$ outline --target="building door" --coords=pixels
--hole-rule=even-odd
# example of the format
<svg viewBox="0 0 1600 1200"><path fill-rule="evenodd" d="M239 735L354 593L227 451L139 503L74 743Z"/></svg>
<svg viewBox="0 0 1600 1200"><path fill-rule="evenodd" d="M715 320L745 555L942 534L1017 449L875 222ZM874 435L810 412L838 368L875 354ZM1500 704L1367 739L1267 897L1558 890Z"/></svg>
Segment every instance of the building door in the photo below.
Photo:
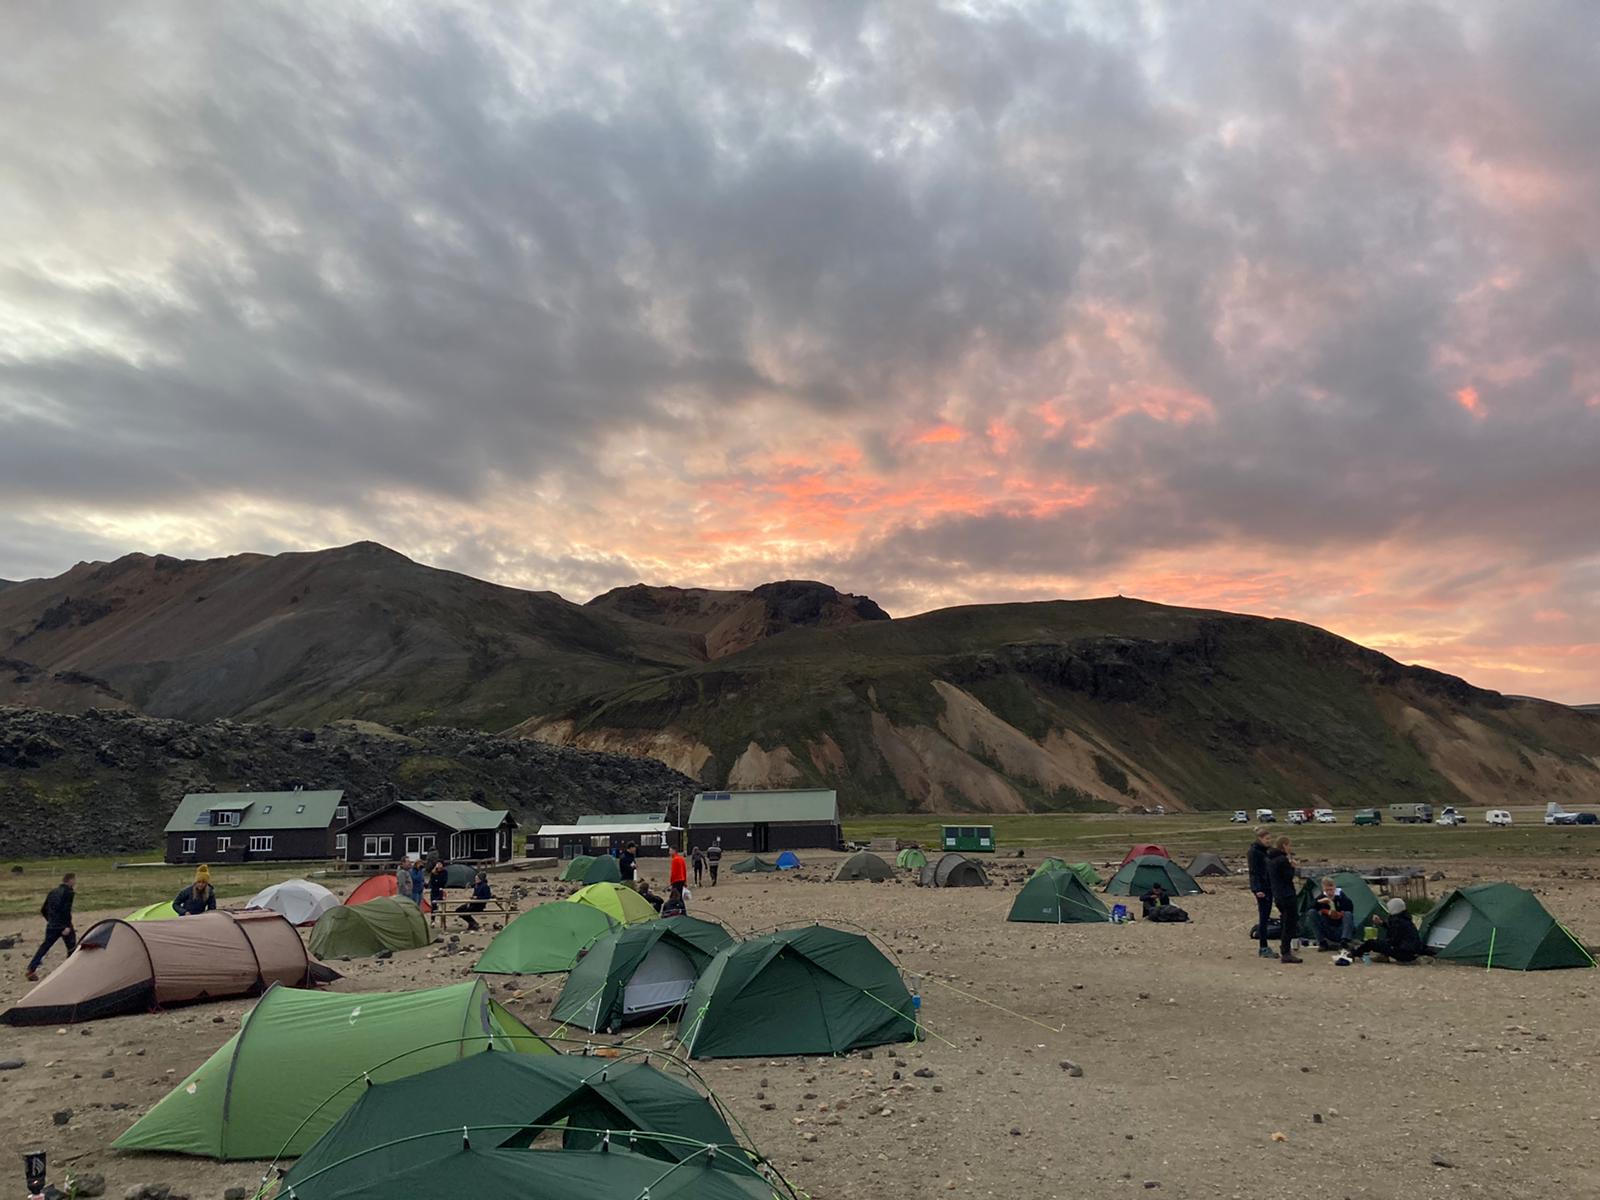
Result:
<svg viewBox="0 0 1600 1200"><path fill-rule="evenodd" d="M767 823L756 823L751 826L751 850L757 853L769 851L769 827Z"/></svg>

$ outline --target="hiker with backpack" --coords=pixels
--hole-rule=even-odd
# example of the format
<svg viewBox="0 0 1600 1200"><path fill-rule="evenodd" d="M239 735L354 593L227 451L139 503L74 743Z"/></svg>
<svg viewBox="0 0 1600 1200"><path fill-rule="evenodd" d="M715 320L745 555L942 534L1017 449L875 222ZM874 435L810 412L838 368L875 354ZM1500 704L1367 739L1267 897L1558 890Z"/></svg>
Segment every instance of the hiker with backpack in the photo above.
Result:
<svg viewBox="0 0 1600 1200"><path fill-rule="evenodd" d="M1280 939L1279 962L1287 964L1298 964L1304 961L1294 954L1293 944L1297 931L1298 898L1295 886L1295 864L1292 856L1290 838L1282 835L1267 855L1267 873L1272 899L1278 910L1280 923Z"/></svg>
<svg viewBox="0 0 1600 1200"><path fill-rule="evenodd" d="M63 874L60 884L49 892L41 905L40 914L46 921L44 940L29 963L25 978L30 982L38 980L37 970L50 950L58 940L64 944L69 958L77 944L72 912L75 895L75 873Z"/></svg>
<svg viewBox="0 0 1600 1200"><path fill-rule="evenodd" d="M1254 839L1247 852L1249 887L1256 900L1258 912L1257 934L1258 938L1258 957L1276 957L1269 946L1269 928L1272 906L1272 892L1267 870L1268 842L1271 832L1264 826L1257 826L1254 833Z"/></svg>

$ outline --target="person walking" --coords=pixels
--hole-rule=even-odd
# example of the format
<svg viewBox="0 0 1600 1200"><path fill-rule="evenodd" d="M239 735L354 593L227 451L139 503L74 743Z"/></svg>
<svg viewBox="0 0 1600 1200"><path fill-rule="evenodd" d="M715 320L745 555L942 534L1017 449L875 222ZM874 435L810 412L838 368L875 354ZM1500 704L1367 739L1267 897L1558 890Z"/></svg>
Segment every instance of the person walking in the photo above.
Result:
<svg viewBox="0 0 1600 1200"><path fill-rule="evenodd" d="M63 874L61 882L48 893L41 906L40 913L46 924L44 940L31 960L26 971L26 979L31 982L38 979L37 970L52 947L60 940L65 946L69 957L74 952L77 943L72 912L75 895L75 873Z"/></svg>
<svg viewBox="0 0 1600 1200"><path fill-rule="evenodd" d="M691 858L694 880L695 887L701 886L706 863L706 855L702 848L697 847L692 850Z"/></svg>
<svg viewBox="0 0 1600 1200"><path fill-rule="evenodd" d="M627 883L634 881L637 875L637 844L630 842L624 846L618 858L618 868L621 881Z"/></svg>
<svg viewBox="0 0 1600 1200"><path fill-rule="evenodd" d="M1258 957L1276 957L1269 945L1268 930L1272 908L1272 893L1267 871L1270 831L1264 826L1257 826L1254 832L1254 839L1247 852L1249 887L1256 900L1258 913Z"/></svg>
<svg viewBox="0 0 1600 1200"><path fill-rule="evenodd" d="M688 868L687 859L674 847L670 852L669 875L669 885L686 885L688 878Z"/></svg>
<svg viewBox="0 0 1600 1200"><path fill-rule="evenodd" d="M1293 953L1293 944L1297 931L1297 911L1298 903L1295 885L1295 864L1292 856L1290 838L1282 835L1267 855L1267 870L1273 901L1278 909L1281 928L1279 961L1288 964L1298 964L1304 961Z"/></svg>
<svg viewBox="0 0 1600 1200"><path fill-rule="evenodd" d="M722 848L718 837L706 851L706 858L712 887L717 885L719 867L722 855Z"/></svg>

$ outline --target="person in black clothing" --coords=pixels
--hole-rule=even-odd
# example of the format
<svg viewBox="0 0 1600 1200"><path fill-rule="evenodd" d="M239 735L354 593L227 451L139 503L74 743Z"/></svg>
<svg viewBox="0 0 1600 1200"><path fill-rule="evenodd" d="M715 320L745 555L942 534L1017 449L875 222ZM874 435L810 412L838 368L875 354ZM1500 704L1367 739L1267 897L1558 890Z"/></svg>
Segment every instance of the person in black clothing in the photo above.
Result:
<svg viewBox="0 0 1600 1200"><path fill-rule="evenodd" d="M66 873L60 884L49 892L41 907L40 913L46 923L45 939L27 967L26 978L30 981L36 981L38 968L49 951L58 940L63 942L70 957L77 946L72 911L75 894L75 873Z"/></svg>
<svg viewBox="0 0 1600 1200"><path fill-rule="evenodd" d="M1161 922L1187 922L1188 916L1186 912L1172 904L1162 885L1156 882L1140 897L1142 906L1143 915L1146 920Z"/></svg>
<svg viewBox="0 0 1600 1200"><path fill-rule="evenodd" d="M1258 911L1258 955L1262 957L1275 957L1268 944L1268 929L1272 907L1272 891L1267 872L1268 842L1270 831L1264 826L1257 826L1254 839L1247 853L1249 886L1256 899Z"/></svg>
<svg viewBox="0 0 1600 1200"><path fill-rule="evenodd" d="M1321 879L1321 890L1316 898L1313 922L1319 950L1325 951L1340 948L1353 939L1354 932L1353 901L1340 890L1332 876Z"/></svg>
<svg viewBox="0 0 1600 1200"><path fill-rule="evenodd" d="M705 852L712 887L716 886L722 853L722 848L718 837Z"/></svg>
<svg viewBox="0 0 1600 1200"><path fill-rule="evenodd" d="M706 855L704 850L697 847L691 853L691 863L694 879L694 884L697 888L701 885L706 864Z"/></svg>
<svg viewBox="0 0 1600 1200"><path fill-rule="evenodd" d="M618 859L618 866L620 878L623 882L632 882L636 877L637 844L628 842L623 848Z"/></svg>
<svg viewBox="0 0 1600 1200"><path fill-rule="evenodd" d="M448 866L442 858L435 861L427 873L430 907L435 916L436 922L442 926L444 919L444 895L448 881Z"/></svg>
<svg viewBox="0 0 1600 1200"><path fill-rule="evenodd" d="M661 907L660 914L663 918L686 915L686 909L685 888L682 882L672 883L667 898Z"/></svg>
<svg viewBox="0 0 1600 1200"><path fill-rule="evenodd" d="M648 880L639 878L636 885L639 895L653 906L652 907L660 914L664 906L663 898L651 890Z"/></svg>
<svg viewBox="0 0 1600 1200"><path fill-rule="evenodd" d="M1392 897L1387 903L1387 912L1374 913L1373 920L1381 928L1378 938L1365 940L1351 951L1352 955L1361 956L1377 953L1401 963L1411 963L1424 956L1431 956L1431 951L1424 944L1402 898Z"/></svg>
<svg viewBox="0 0 1600 1200"><path fill-rule="evenodd" d="M493 897L486 873L480 870L476 874L472 890L473 899L461 905L457 911L464 916L465 923L469 931L478 931L478 926L472 914L484 912L485 902Z"/></svg>
<svg viewBox="0 0 1600 1200"><path fill-rule="evenodd" d="M1279 961L1285 963L1303 963L1293 952L1293 942L1297 932L1297 912L1298 902L1295 885L1295 866L1291 851L1290 839L1284 835L1267 854L1267 872L1272 898L1278 909L1281 928Z"/></svg>
<svg viewBox="0 0 1600 1200"><path fill-rule="evenodd" d="M173 907L180 916L196 915L216 909L216 898L214 889L210 883L203 880L198 880L180 891L173 901Z"/></svg>

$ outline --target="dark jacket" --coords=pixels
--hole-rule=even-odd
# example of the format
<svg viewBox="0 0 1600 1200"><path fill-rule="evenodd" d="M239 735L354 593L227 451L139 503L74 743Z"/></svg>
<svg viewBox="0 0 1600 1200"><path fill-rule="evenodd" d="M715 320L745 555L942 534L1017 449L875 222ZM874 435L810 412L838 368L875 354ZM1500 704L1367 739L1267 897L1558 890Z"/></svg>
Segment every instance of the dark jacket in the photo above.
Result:
<svg viewBox="0 0 1600 1200"><path fill-rule="evenodd" d="M479 879L474 884L472 893L475 900L487 900L492 898L491 890L487 879Z"/></svg>
<svg viewBox="0 0 1600 1200"><path fill-rule="evenodd" d="M51 890L43 902L40 912L45 919L48 928L58 929L72 926L72 911L75 894L74 889L64 883Z"/></svg>
<svg viewBox="0 0 1600 1200"><path fill-rule="evenodd" d="M444 870L439 870L428 873L428 884L431 899L439 900L443 898L448 878L448 872Z"/></svg>
<svg viewBox="0 0 1600 1200"><path fill-rule="evenodd" d="M1319 890L1315 900L1316 909L1332 918L1335 913L1354 912L1353 901L1340 889L1332 898Z"/></svg>
<svg viewBox="0 0 1600 1200"><path fill-rule="evenodd" d="M1395 914L1386 914L1383 927L1378 940L1383 947L1383 952L1400 961L1410 961L1422 954L1423 944L1419 933L1408 911Z"/></svg>
<svg viewBox="0 0 1600 1200"><path fill-rule="evenodd" d="M1250 890L1254 893L1262 893L1270 895L1272 891L1267 872L1268 849L1258 841L1253 841L1247 852L1248 873Z"/></svg>
<svg viewBox="0 0 1600 1200"><path fill-rule="evenodd" d="M718 865L722 856L722 848L719 844L714 844L707 848L705 852L708 863L712 866Z"/></svg>
<svg viewBox="0 0 1600 1200"><path fill-rule="evenodd" d="M173 903L174 908L180 915L195 915L216 909L216 895L214 886L207 889L204 897L196 896L193 883L179 892Z"/></svg>
<svg viewBox="0 0 1600 1200"><path fill-rule="evenodd" d="M1282 905L1292 905L1296 899L1295 870L1289 855L1280 849L1275 848L1267 853L1267 877L1271 886L1266 889L1276 902Z"/></svg>
<svg viewBox="0 0 1600 1200"><path fill-rule="evenodd" d="M681 889L676 889L668 895L660 910L660 914L663 918L686 915L686 904Z"/></svg>
<svg viewBox="0 0 1600 1200"><path fill-rule="evenodd" d="M618 857L618 866L620 878L624 881L632 881L636 876L636 856L625 848Z"/></svg>

